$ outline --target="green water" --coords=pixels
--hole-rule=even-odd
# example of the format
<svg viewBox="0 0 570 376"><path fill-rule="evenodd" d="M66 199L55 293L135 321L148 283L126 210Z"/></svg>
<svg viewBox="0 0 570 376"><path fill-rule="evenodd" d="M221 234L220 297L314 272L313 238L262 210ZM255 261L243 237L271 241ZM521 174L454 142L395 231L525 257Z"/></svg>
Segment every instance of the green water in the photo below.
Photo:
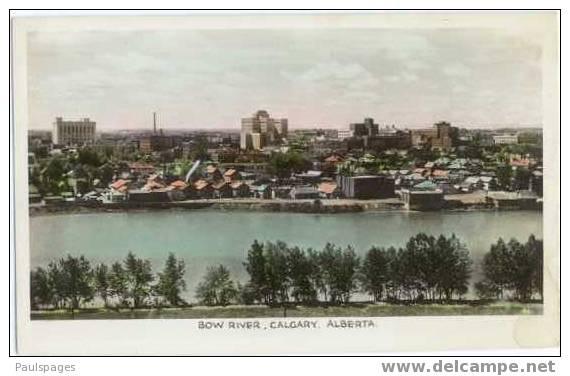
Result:
<svg viewBox="0 0 570 376"><path fill-rule="evenodd" d="M123 259L128 251L134 251L138 256L150 259L155 270L161 269L168 253L172 252L185 260L187 267L188 299L194 295L193 291L204 273L207 266L221 263L228 266L235 278L245 282L247 275L242 265L252 240L282 240L292 244L321 249L327 241L343 246L352 245L360 255L373 245L384 246L402 246L409 237L421 231L434 235L454 233L464 241L476 263L499 237L526 240L531 233L542 238L542 214L538 212L522 211L500 212L491 211L479 212L416 213L400 212L373 212L338 214L313 214L215 211L206 209L190 211L166 211L39 216L30 218L31 267L41 266L68 253L75 255L83 254L92 261L109 263ZM475 267L474 278L480 273Z"/></svg>

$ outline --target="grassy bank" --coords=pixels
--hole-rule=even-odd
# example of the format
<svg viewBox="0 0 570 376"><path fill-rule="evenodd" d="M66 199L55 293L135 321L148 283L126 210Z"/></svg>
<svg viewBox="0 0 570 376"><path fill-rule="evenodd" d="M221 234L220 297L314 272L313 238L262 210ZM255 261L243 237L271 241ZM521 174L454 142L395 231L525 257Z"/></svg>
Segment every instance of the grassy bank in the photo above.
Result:
<svg viewBox="0 0 570 376"><path fill-rule="evenodd" d="M478 315L542 315L543 305L538 303L499 302L501 303L483 304L472 303L460 304L428 304L408 305L374 304L357 303L341 306L321 306L315 307L301 306L289 307L285 310L281 307L276 308L264 306L193 307L131 310L127 309L116 310L112 309L83 309L72 314L67 311L58 310L44 311L32 311L31 320L106 319L188 319L211 318L264 318L303 317L384 317L407 316L455 316Z"/></svg>

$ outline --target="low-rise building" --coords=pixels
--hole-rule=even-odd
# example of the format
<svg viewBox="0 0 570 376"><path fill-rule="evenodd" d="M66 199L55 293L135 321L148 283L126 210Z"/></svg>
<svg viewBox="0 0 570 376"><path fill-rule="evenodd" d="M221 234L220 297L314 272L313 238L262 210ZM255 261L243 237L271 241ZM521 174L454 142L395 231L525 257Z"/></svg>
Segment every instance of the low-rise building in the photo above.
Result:
<svg viewBox="0 0 570 376"><path fill-rule="evenodd" d="M518 135L514 134L503 134L499 135L495 135L493 136L493 140L495 145L502 145L517 144L518 142Z"/></svg>
<svg viewBox="0 0 570 376"><path fill-rule="evenodd" d="M444 207L444 198L443 191L438 189L430 190L424 190L402 189L401 192L401 198L404 203L405 208L408 210L417 210L421 211L438 210Z"/></svg>
<svg viewBox="0 0 570 376"><path fill-rule="evenodd" d="M337 198L341 196L341 191L337 184L334 182L330 182L326 181L328 182L323 182L319 184L318 189L320 197L323 198L328 199Z"/></svg>
<svg viewBox="0 0 570 376"><path fill-rule="evenodd" d="M290 194L290 198L293 199L316 199L320 198L320 194L318 190L312 186L296 186L291 189Z"/></svg>
<svg viewBox="0 0 570 376"><path fill-rule="evenodd" d="M337 175L337 184L345 197L349 198L364 199L377 199L394 197L394 180L387 176L353 176Z"/></svg>

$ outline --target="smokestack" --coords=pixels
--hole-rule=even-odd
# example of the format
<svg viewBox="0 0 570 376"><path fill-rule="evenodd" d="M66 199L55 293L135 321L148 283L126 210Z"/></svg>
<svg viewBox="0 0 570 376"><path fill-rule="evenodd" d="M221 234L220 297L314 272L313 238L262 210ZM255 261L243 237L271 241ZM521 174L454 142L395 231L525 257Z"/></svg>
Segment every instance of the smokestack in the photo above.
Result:
<svg viewBox="0 0 570 376"><path fill-rule="evenodd" d="M153 112L153 129L155 135L157 132L156 116L156 112Z"/></svg>

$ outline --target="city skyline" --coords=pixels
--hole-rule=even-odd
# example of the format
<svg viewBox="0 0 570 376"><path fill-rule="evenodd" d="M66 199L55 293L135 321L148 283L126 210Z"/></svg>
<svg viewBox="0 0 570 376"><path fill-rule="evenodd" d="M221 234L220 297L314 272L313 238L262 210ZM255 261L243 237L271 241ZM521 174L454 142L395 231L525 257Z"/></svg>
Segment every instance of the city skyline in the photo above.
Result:
<svg viewBox="0 0 570 376"><path fill-rule="evenodd" d="M50 130L55 117L74 118L88 117L96 121L99 131L152 128L152 111L159 112L159 127L172 130L193 129L239 129L241 119L265 108L272 116L289 118L291 129L314 128L346 129L350 123L372 116L380 124L394 124L401 128L425 127L443 119L461 127L479 128L540 126L542 117L541 102L541 50L524 35L505 30L460 29L448 30L290 30L197 30L193 31L30 33L28 58L30 129Z"/></svg>

